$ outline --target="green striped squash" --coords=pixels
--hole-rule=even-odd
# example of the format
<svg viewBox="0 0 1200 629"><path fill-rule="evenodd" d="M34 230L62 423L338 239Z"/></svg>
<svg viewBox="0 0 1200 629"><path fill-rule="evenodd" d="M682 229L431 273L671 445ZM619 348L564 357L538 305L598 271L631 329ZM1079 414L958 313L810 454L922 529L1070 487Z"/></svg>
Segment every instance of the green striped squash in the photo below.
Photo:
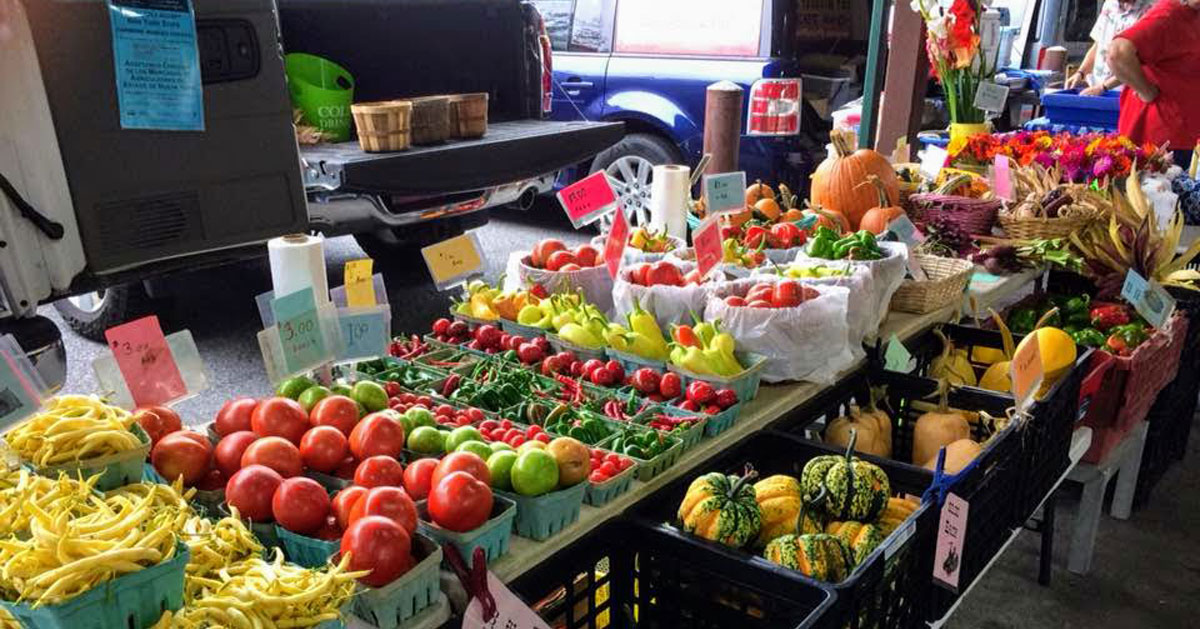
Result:
<svg viewBox="0 0 1200 629"><path fill-rule="evenodd" d="M757 475L750 470L742 476L709 473L697 478L690 484L678 511L678 517L684 531L733 547L741 547L757 537L762 525L762 511L756 500L755 487L749 482Z"/></svg>
<svg viewBox="0 0 1200 629"><path fill-rule="evenodd" d="M823 533L798 535L788 534L777 538L768 543L763 556L769 561L797 571L812 578L834 584L843 581L851 571L853 560L850 551L842 540L835 536Z"/></svg>

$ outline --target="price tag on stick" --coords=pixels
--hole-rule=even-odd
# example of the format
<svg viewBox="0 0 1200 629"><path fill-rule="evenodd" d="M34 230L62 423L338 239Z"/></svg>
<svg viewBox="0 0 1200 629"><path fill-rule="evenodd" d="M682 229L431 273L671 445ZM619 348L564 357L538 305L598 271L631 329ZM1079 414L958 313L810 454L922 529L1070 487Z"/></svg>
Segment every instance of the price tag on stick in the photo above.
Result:
<svg viewBox="0 0 1200 629"><path fill-rule="evenodd" d="M360 307L370 307L376 305L376 301L372 269L374 260L367 258L346 262L344 269L344 286L347 306L355 308Z"/></svg>
<svg viewBox="0 0 1200 629"><path fill-rule="evenodd" d="M598 171L562 189L556 195L569 218L576 229L595 221L617 206L618 199L604 171Z"/></svg>
<svg viewBox="0 0 1200 629"><path fill-rule="evenodd" d="M711 216L727 212L744 210L746 206L745 196L746 184L746 176L744 171L703 176L703 190L706 212Z"/></svg>
<svg viewBox="0 0 1200 629"><path fill-rule="evenodd" d="M468 233L422 248L422 254L436 286L441 290L446 290L464 282L472 276L481 275L484 269L483 258L475 231Z"/></svg>
<svg viewBox="0 0 1200 629"><path fill-rule="evenodd" d="M942 507L937 539L933 569L933 577L937 583L957 592L959 584L959 574L962 562L969 510L969 503L953 493L949 493Z"/></svg>
<svg viewBox="0 0 1200 629"><path fill-rule="evenodd" d="M944 166L949 155L948 151L944 148L933 145L928 145L921 154L920 171L927 179L936 180L940 174Z"/></svg>
<svg viewBox="0 0 1200 629"><path fill-rule="evenodd" d="M605 242L604 259L611 277L615 279L623 259L625 248L629 239L629 224L623 207L619 205L614 210L612 225Z"/></svg>
<svg viewBox="0 0 1200 629"><path fill-rule="evenodd" d="M3 345L0 349L0 431L20 422L36 412L42 402L38 390L42 387L41 383L31 381L31 375L23 369L32 369L16 341L9 335L3 335Z"/></svg>
<svg viewBox="0 0 1200 629"><path fill-rule="evenodd" d="M1004 111L1010 89L1009 87L997 84L993 82L982 82L979 85L975 94L973 104L977 108L985 111L997 113Z"/></svg>
<svg viewBox="0 0 1200 629"><path fill-rule="evenodd" d="M1025 410L1033 403L1035 395L1044 380L1044 372L1040 354L1040 342L1030 342L1019 348L1013 357L1011 364L1011 372L1012 390L1018 410Z"/></svg>
<svg viewBox="0 0 1200 629"><path fill-rule="evenodd" d="M696 254L698 271L701 278L707 277L708 273L720 263L723 258L723 253L718 220L715 216L710 216L692 235L693 243Z"/></svg>
<svg viewBox="0 0 1200 629"><path fill-rule="evenodd" d="M131 322L116 326L105 331L106 340L128 389L135 406L159 405L168 403L186 395L187 387L164 336L157 316L151 315Z"/></svg>
<svg viewBox="0 0 1200 629"><path fill-rule="evenodd" d="M993 167L993 190L997 198L1011 201L1014 197L1010 165L1010 161L1008 157L1004 155L996 155Z"/></svg>
<svg viewBox="0 0 1200 629"><path fill-rule="evenodd" d="M1174 298L1160 285L1156 282L1147 280L1135 271L1130 269L1123 284L1121 296L1131 303L1140 315L1155 327L1163 327L1169 319L1176 306Z"/></svg>
<svg viewBox="0 0 1200 629"><path fill-rule="evenodd" d="M282 351L282 362L290 374L311 368L331 358L325 341L313 295L313 288L309 287L275 299L272 305Z"/></svg>

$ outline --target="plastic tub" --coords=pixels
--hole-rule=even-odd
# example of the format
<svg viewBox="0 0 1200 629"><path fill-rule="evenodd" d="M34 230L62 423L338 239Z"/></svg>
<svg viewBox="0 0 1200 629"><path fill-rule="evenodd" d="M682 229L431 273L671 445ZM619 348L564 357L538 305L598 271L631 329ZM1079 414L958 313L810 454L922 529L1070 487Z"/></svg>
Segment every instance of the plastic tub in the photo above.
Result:
<svg viewBox="0 0 1200 629"><path fill-rule="evenodd" d="M352 115L350 107L353 102L355 82L353 77L346 69L335 63L317 56L304 53L292 53L285 56L285 71L293 106L301 110L305 121L321 130L333 143L349 140Z"/></svg>
<svg viewBox="0 0 1200 629"><path fill-rule="evenodd" d="M354 597L354 614L380 629L395 629L426 608L438 602L440 598L439 569L443 556L443 551L437 542L418 531L412 538L413 553L418 562L410 571L394 581L380 588L373 588L360 585Z"/></svg>
<svg viewBox="0 0 1200 629"><path fill-rule="evenodd" d="M524 496L510 492L497 490L495 493L508 499L516 504L516 515L513 526L515 534L539 541L546 540L577 521L579 517L583 498L589 485L586 480L568 488L555 491L535 497Z"/></svg>
<svg viewBox="0 0 1200 629"><path fill-rule="evenodd" d="M486 523L474 530L462 533L446 530L433 523L428 513L427 502L423 500L417 503L419 517L418 526L420 532L442 544L449 543L455 546L468 565L473 561L474 549L480 547L485 550L486 560L490 563L507 553L514 520L517 513L516 505L513 501L494 493L491 517Z"/></svg>
<svg viewBox="0 0 1200 629"><path fill-rule="evenodd" d="M1078 90L1071 89L1043 94L1041 100L1046 116L1052 124L1076 125L1114 130L1118 127L1120 91L1110 90L1098 96L1081 96Z"/></svg>

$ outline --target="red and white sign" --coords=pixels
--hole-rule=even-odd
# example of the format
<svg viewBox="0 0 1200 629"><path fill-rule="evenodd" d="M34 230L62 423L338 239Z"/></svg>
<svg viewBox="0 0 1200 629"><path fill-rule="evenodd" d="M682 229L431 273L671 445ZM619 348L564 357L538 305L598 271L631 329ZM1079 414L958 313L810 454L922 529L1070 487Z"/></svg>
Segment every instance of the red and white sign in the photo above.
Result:
<svg viewBox="0 0 1200 629"><path fill-rule="evenodd" d="M618 205L614 212L612 226L606 238L604 253L604 258L611 277L615 279L619 270L630 233L628 220L622 206Z"/></svg>
<svg viewBox="0 0 1200 629"><path fill-rule="evenodd" d="M695 249L698 271L701 277L707 277L708 273L721 262L723 255L719 222L713 217L708 219L692 234L693 244Z"/></svg>
<svg viewBox="0 0 1200 629"><path fill-rule="evenodd" d="M156 316L152 315L111 328L105 331L106 339L136 406L165 404L187 395L187 387L168 345Z"/></svg>
<svg viewBox="0 0 1200 629"><path fill-rule="evenodd" d="M557 196L573 225L577 229L598 219L617 205L617 197L604 171L598 171L557 192Z"/></svg>

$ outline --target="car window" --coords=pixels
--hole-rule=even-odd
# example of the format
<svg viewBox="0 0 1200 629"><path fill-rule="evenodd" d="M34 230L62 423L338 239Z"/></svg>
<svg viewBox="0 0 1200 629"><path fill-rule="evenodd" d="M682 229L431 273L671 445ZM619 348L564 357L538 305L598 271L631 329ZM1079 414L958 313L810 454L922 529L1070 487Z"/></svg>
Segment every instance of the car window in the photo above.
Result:
<svg viewBox="0 0 1200 629"><path fill-rule="evenodd" d="M614 52L629 53L735 56L758 56L762 21L763 0L619 0L616 17Z"/></svg>
<svg viewBox="0 0 1200 629"><path fill-rule="evenodd" d="M551 43L552 51L567 51L571 28L572 16L574 9L575 0L535 0L533 3L543 18Z"/></svg>
<svg viewBox="0 0 1200 629"><path fill-rule="evenodd" d="M613 0L576 0L570 36L569 50L573 52L609 52L612 48L613 20Z"/></svg>

